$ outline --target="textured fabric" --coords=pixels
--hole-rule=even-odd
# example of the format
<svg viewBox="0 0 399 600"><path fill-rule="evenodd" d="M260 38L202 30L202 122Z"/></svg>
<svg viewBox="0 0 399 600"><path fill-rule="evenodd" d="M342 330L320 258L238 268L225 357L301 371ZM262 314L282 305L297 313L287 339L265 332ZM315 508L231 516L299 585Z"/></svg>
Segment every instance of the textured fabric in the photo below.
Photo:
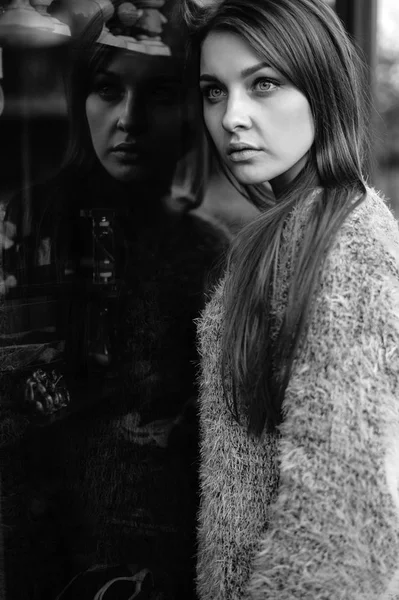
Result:
<svg viewBox="0 0 399 600"><path fill-rule="evenodd" d="M264 434L260 441L248 437L244 422L239 426L232 418L223 399L220 369L220 335L223 324L223 280L217 287L198 324L202 359L200 411L201 485L201 503L199 516L198 593L200 600L291 600L296 599L339 600L396 600L399 596L399 269L399 233L397 224L385 203L374 190L369 190L367 198L346 220L326 258L319 286L315 293L309 331L299 350L283 405L283 422L276 435ZM275 309L277 318L284 304L284 290L296 261L284 247ZM287 224L285 236L286 248L293 227L298 225L298 213L294 211Z"/></svg>

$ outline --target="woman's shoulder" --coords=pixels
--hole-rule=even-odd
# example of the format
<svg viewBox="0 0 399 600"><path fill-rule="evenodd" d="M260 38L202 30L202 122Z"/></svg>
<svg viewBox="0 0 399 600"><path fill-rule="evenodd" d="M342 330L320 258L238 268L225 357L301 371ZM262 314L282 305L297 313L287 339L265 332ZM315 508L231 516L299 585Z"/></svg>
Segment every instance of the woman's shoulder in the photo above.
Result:
<svg viewBox="0 0 399 600"><path fill-rule="evenodd" d="M355 228L364 230L364 232L377 237L383 233L396 236L398 229L397 221L389 205L389 202L383 193L371 187L367 187L365 198L354 210L348 219L350 226Z"/></svg>
<svg viewBox="0 0 399 600"><path fill-rule="evenodd" d="M337 264L353 270L357 268L359 264L366 264L376 270L395 269L399 274L399 228L398 223L382 193L372 188L368 188L364 199L350 214L342 226L331 249L330 262L335 260Z"/></svg>
<svg viewBox="0 0 399 600"><path fill-rule="evenodd" d="M399 299L399 230L397 222L382 194L368 188L365 199L355 208L342 225L329 250L322 268L320 286L316 296L316 304L320 320L332 312L340 322L343 331L352 327L354 320L361 318L363 324L372 320L380 322L388 318L397 309L396 295Z"/></svg>

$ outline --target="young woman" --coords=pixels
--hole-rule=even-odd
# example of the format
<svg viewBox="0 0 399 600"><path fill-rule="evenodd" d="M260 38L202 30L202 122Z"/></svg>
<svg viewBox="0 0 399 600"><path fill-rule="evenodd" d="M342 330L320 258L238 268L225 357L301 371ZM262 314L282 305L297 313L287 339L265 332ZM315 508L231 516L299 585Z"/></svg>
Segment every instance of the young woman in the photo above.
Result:
<svg viewBox="0 0 399 600"><path fill-rule="evenodd" d="M70 406L38 426L1 405L0 444L4 443L2 468L3 524L5 536L7 599L53 600L69 582L61 598L78 598L111 597L131 598L137 591L138 578L150 571L159 599L193 598L193 568L196 497L195 329L193 321L201 309L207 274L226 241L222 232L188 210L196 206L187 202L185 210L173 213L165 208L177 163L189 146L188 104L178 33L168 33L172 56L147 55L97 43L98 22L92 23L73 48L71 78L68 85L71 126L70 150L65 165L56 177L20 195L10 204L6 218L9 240L4 254L6 275L15 281L14 298L24 284L19 300L5 299L15 320L8 319L5 338L16 342L1 357L11 368L14 382L28 378L38 366L48 371L55 365L65 377L71 397ZM93 240L82 215L94 210L105 215L105 234L113 237L112 269L121 286L105 300L111 304L105 317L97 308L104 298L85 282L84 270L91 277L94 265L86 261ZM2 401L12 392L3 371L1 378ZM74 292L67 302L65 296L70 281ZM73 580L73 576L89 566L91 570ZM103 346L93 353L92 342Z"/></svg>
<svg viewBox="0 0 399 600"><path fill-rule="evenodd" d="M201 486L197 587L200 600L292 600L296 598L370 600L394 598L399 592L399 355L399 228L381 196L367 185L367 153L362 66L336 14L321 0L225 0L199 4L184 2L185 18L191 29L191 48L203 101L203 117L210 144L224 167L261 207L264 182L271 184L276 204L263 204L263 214L239 233L232 246L225 272L198 323L202 359L200 408Z"/></svg>

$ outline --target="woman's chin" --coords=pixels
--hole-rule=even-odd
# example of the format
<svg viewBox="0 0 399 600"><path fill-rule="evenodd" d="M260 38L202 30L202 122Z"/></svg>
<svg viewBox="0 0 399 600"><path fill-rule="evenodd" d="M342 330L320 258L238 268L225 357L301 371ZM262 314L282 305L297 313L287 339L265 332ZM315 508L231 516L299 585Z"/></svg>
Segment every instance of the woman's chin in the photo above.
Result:
<svg viewBox="0 0 399 600"><path fill-rule="evenodd" d="M123 165L119 165L112 168L106 169L108 173L112 178L121 183L142 183L148 181L150 178L150 170L146 169L141 166Z"/></svg>
<svg viewBox="0 0 399 600"><path fill-rule="evenodd" d="M254 165L250 163L240 163L242 164L229 165L229 169L240 184L245 185L253 185L266 183L269 179L269 172L266 172L265 169L259 168L259 165Z"/></svg>

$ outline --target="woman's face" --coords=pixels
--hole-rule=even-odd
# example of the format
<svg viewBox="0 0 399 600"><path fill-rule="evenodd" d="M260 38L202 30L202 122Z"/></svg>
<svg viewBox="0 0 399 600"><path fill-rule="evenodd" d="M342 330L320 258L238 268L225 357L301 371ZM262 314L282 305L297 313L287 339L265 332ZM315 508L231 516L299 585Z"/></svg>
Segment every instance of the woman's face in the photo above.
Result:
<svg viewBox="0 0 399 600"><path fill-rule="evenodd" d="M110 175L121 182L158 183L165 177L170 177L181 150L181 80L175 63L171 58L149 56L121 50L116 52L115 56L101 69L95 74L85 106L90 135L95 153L101 164Z"/></svg>
<svg viewBox="0 0 399 600"><path fill-rule="evenodd" d="M305 164L314 139L314 123L309 104L305 96L277 71L263 62L246 41L234 33L217 31L209 33L202 44L200 71L200 85L203 98L203 109L205 124L222 160L241 184L255 184L270 182L275 192L282 188L298 174Z"/></svg>

